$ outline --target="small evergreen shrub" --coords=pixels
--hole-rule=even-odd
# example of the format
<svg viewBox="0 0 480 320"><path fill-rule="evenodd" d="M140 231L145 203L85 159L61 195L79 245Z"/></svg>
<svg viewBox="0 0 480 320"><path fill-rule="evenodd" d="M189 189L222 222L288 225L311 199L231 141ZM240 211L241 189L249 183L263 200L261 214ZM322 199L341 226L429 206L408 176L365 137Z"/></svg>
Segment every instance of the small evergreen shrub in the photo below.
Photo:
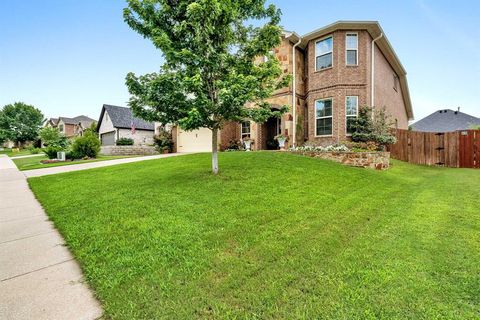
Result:
<svg viewBox="0 0 480 320"><path fill-rule="evenodd" d="M377 150L384 150L386 146L396 143L396 138L392 135L391 130L393 124L391 121L384 108L376 108L374 113L372 107L364 106L359 109L358 117L353 121L352 126L354 131L352 134L352 139L354 142L373 143L377 143ZM371 116L373 111L373 117Z"/></svg>
<svg viewBox="0 0 480 320"><path fill-rule="evenodd" d="M72 151L74 156L80 158L86 158L84 157L92 158L96 158L100 150L100 141L96 135L88 133L83 136L76 139L73 143L71 151Z"/></svg>
<svg viewBox="0 0 480 320"><path fill-rule="evenodd" d="M116 143L117 146L127 146L134 145L134 140L130 138L121 138L117 140Z"/></svg>
<svg viewBox="0 0 480 320"><path fill-rule="evenodd" d="M57 157L57 152L64 151L62 150L64 149L59 146L49 146L44 149L44 153L46 154L49 159L56 159Z"/></svg>

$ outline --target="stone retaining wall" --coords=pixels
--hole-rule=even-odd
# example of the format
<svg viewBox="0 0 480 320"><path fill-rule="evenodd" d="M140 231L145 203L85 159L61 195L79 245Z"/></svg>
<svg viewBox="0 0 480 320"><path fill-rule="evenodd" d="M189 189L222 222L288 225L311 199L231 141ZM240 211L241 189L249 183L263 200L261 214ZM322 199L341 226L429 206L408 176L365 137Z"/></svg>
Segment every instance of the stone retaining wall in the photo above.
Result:
<svg viewBox="0 0 480 320"><path fill-rule="evenodd" d="M160 153L152 146L102 146L101 149L100 154L105 155L110 155L114 156L119 155L123 156L136 155L155 155Z"/></svg>
<svg viewBox="0 0 480 320"><path fill-rule="evenodd" d="M379 170L384 170L389 168L390 158L390 152L338 152L340 151L332 152L308 151L292 151L292 153L297 154L334 161L346 165L350 166L367 168Z"/></svg>

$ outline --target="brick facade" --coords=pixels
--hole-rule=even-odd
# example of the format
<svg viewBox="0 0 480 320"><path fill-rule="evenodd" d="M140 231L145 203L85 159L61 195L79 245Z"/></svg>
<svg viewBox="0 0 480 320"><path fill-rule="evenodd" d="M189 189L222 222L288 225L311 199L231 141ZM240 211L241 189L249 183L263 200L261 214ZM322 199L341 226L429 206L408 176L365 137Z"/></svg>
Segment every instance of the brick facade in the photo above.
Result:
<svg viewBox="0 0 480 320"><path fill-rule="evenodd" d="M349 23L347 27L340 22L337 28L333 27L308 38L303 45L298 46L296 50L296 124L296 143L300 145L307 140L322 145L326 145L348 140L346 132L346 96L358 96L358 107L371 105L371 90L374 85L375 107L384 107L400 129L407 129L408 121L412 116L407 107L404 89L399 85L394 89L396 70L391 64L392 60L387 59L382 50L375 44L374 84L371 80L372 72L372 28L377 27L381 30L379 25L374 23ZM281 117L281 133L290 137L286 148L292 145L294 123L292 109L293 87L291 83L290 86L276 91L268 101L273 106L290 105L290 111ZM315 101L327 98L332 99L332 135L318 137L316 134ZM315 71L315 42L331 36L333 40L333 47L332 68ZM280 46L274 50L276 55L286 73L293 73L293 41L284 37ZM356 33L358 37L358 66L346 66L346 33ZM267 124L259 124L251 123L251 137L255 142L253 146L254 150L267 149ZM228 124L221 136L222 145L233 139L240 139L240 124ZM398 65L402 66L398 61L394 61Z"/></svg>

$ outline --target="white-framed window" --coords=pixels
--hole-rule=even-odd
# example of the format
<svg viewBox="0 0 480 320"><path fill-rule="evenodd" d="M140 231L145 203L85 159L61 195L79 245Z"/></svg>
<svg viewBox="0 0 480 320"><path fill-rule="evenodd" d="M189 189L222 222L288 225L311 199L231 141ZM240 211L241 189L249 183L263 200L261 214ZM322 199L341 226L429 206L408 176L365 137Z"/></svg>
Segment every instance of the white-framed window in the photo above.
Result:
<svg viewBox="0 0 480 320"><path fill-rule="evenodd" d="M353 132L352 123L355 118L357 118L358 114L358 96L347 96L346 99L346 134L350 136Z"/></svg>
<svg viewBox="0 0 480 320"><path fill-rule="evenodd" d="M315 45L315 70L317 71L333 67L333 38L334 37L330 36L326 38L318 41L317 41Z"/></svg>
<svg viewBox="0 0 480 320"><path fill-rule="evenodd" d="M315 100L315 132L316 136L332 136L333 126L333 103L331 98L326 99Z"/></svg>
<svg viewBox="0 0 480 320"><path fill-rule="evenodd" d="M64 125L62 124L61 123L58 127L59 131L63 133L64 131Z"/></svg>
<svg viewBox="0 0 480 320"><path fill-rule="evenodd" d="M358 34L356 33L347 33L346 36L346 65L349 66L357 66L358 64Z"/></svg>
<svg viewBox="0 0 480 320"><path fill-rule="evenodd" d="M241 138L243 139L248 137L249 138L250 138L251 132L251 128L250 121L242 121L241 126Z"/></svg>

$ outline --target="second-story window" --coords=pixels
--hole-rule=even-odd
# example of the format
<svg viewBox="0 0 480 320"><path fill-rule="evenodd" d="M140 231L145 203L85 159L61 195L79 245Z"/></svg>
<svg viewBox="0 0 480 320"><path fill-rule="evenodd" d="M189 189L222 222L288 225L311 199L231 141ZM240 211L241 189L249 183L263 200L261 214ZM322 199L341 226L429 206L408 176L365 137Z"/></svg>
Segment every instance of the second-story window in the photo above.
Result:
<svg viewBox="0 0 480 320"><path fill-rule="evenodd" d="M60 124L58 127L60 132L64 133L62 132L64 132L64 128L63 124Z"/></svg>
<svg viewBox="0 0 480 320"><path fill-rule="evenodd" d="M315 51L316 57L316 71L332 67L333 63L333 37L329 37L322 40L316 42L316 47Z"/></svg>
<svg viewBox="0 0 480 320"><path fill-rule="evenodd" d="M358 65L358 34L354 33L347 33L346 36L346 62L347 66L354 66Z"/></svg>

